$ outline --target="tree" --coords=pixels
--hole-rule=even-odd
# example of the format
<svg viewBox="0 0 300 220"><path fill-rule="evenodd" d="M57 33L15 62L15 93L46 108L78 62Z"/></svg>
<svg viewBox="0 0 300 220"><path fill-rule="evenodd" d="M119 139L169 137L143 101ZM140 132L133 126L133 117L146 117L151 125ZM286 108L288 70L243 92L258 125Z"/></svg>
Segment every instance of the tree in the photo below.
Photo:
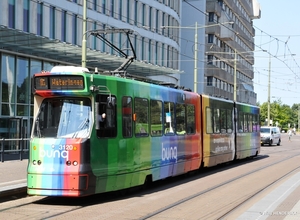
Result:
<svg viewBox="0 0 300 220"><path fill-rule="evenodd" d="M298 127L298 116L300 105L300 104L294 104L291 108L289 105L283 104L282 103L280 99L270 103L270 120L272 120L272 125L276 126L276 124L283 129L288 129L290 124L290 127ZM268 104L269 103L265 102L263 104L259 105L260 109L260 123L261 125L265 125L267 124L268 112Z"/></svg>

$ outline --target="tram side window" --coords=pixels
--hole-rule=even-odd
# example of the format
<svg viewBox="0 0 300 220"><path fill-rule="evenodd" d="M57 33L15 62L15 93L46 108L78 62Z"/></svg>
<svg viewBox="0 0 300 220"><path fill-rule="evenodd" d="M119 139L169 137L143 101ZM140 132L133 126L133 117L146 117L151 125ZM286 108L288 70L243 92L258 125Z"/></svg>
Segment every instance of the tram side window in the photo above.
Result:
<svg viewBox="0 0 300 220"><path fill-rule="evenodd" d="M220 109L215 108L214 110L213 108L213 126L214 124L213 131L215 133L220 133Z"/></svg>
<svg viewBox="0 0 300 220"><path fill-rule="evenodd" d="M258 115L254 114L256 115L253 115L252 120L253 120L252 124L253 130L253 132L258 132L259 130Z"/></svg>
<svg viewBox="0 0 300 220"><path fill-rule="evenodd" d="M187 110L186 109L187 117L187 134L194 134L196 129L194 128L196 127L195 124L195 106L193 105L188 105L186 106Z"/></svg>
<svg viewBox="0 0 300 220"><path fill-rule="evenodd" d="M111 95L106 95L100 94L96 96L96 106L95 104L96 112L95 123L99 124L96 124L97 134L98 137L116 137L117 133L116 118L116 110L117 108L116 97ZM102 118L103 114L105 114L105 118Z"/></svg>
<svg viewBox="0 0 300 220"><path fill-rule="evenodd" d="M165 113L164 122L164 134L171 135L169 134L174 134L174 125L175 121L174 110L174 103L170 102L165 102L164 105L164 115Z"/></svg>
<svg viewBox="0 0 300 220"><path fill-rule="evenodd" d="M227 133L232 133L233 131L233 111L228 109L227 112Z"/></svg>
<svg viewBox="0 0 300 220"><path fill-rule="evenodd" d="M138 136L148 136L148 107L148 100L144 98L135 98L135 103L134 107L135 111L135 135Z"/></svg>
<svg viewBox="0 0 300 220"><path fill-rule="evenodd" d="M186 133L186 110L185 105L181 104L176 104L176 134L181 135L185 135Z"/></svg>
<svg viewBox="0 0 300 220"><path fill-rule="evenodd" d="M127 96L126 96L122 98L122 131L123 137L132 137L132 98Z"/></svg>
<svg viewBox="0 0 300 220"><path fill-rule="evenodd" d="M252 122L252 114L249 114L248 117L248 126L249 132L252 132L252 127L253 129Z"/></svg>
<svg viewBox="0 0 300 220"><path fill-rule="evenodd" d="M244 132L249 132L249 131L248 124L249 126L248 121L248 116L245 112L244 117Z"/></svg>
<svg viewBox="0 0 300 220"><path fill-rule="evenodd" d="M209 134L213 133L213 113L211 108L207 107L206 110L206 133L210 133Z"/></svg>
<svg viewBox="0 0 300 220"><path fill-rule="evenodd" d="M150 121L151 125L150 127L151 131L151 135L154 136L161 136L162 134L162 127L163 129L162 122L162 101L154 100L150 100Z"/></svg>
<svg viewBox="0 0 300 220"><path fill-rule="evenodd" d="M226 133L227 131L227 113L226 109L220 109L220 132L222 133Z"/></svg>
<svg viewBox="0 0 300 220"><path fill-rule="evenodd" d="M244 131L244 116L243 112L239 112L238 115L238 131L239 133L243 133Z"/></svg>

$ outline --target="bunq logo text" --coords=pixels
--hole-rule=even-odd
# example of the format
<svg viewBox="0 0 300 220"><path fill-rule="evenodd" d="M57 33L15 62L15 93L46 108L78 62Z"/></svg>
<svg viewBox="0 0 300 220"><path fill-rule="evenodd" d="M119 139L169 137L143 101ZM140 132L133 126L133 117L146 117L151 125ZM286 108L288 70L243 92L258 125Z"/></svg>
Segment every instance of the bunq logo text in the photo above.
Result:
<svg viewBox="0 0 300 220"><path fill-rule="evenodd" d="M60 150L55 150L51 149L53 150L40 150L39 155L39 156L45 158L43 157L52 158L63 158L68 160L69 156L69 152L65 150L59 151Z"/></svg>
<svg viewBox="0 0 300 220"><path fill-rule="evenodd" d="M177 148L176 146L172 147L164 147L162 144L162 161L165 162L177 162Z"/></svg>

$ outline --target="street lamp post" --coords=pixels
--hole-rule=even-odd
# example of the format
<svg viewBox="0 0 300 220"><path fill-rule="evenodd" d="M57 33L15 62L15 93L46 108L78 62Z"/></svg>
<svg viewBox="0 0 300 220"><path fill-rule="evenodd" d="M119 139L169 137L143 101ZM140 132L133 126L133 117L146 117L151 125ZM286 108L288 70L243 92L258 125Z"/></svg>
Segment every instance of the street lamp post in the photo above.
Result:
<svg viewBox="0 0 300 220"><path fill-rule="evenodd" d="M187 29L195 29L195 36L194 41L195 45L194 56L194 92L197 92L197 84L198 68L197 64L198 60L198 29L204 28L221 25L228 24L232 24L235 22L226 22L209 25L198 27L198 23L196 21L194 27L189 27L171 26L161 26L161 28L170 28Z"/></svg>
<svg viewBox="0 0 300 220"><path fill-rule="evenodd" d="M268 82L268 110L267 108L268 112L267 113L268 120L267 124L268 122L268 126L270 126L270 83L271 67L271 53L269 56L269 67Z"/></svg>
<svg viewBox="0 0 300 220"><path fill-rule="evenodd" d="M86 34L86 28L87 20L86 22L87 16L87 1L85 0L83 0L83 28L82 45L82 67L86 67L86 61L87 51Z"/></svg>

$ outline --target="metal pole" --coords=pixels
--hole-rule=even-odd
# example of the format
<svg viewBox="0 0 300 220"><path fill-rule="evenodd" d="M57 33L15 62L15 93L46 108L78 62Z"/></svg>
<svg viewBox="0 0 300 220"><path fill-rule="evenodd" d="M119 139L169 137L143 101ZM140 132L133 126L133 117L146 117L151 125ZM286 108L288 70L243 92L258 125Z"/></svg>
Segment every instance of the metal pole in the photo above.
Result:
<svg viewBox="0 0 300 220"><path fill-rule="evenodd" d="M268 126L270 126L270 83L271 67L271 55L269 55L269 67L268 82L268 110L267 114L269 115L267 115L268 119Z"/></svg>
<svg viewBox="0 0 300 220"><path fill-rule="evenodd" d="M197 59L198 51L198 45L197 40L198 42L198 36L197 31L198 33L197 21L195 24L195 37L194 44L195 42L194 58L194 92L197 93L197 67L198 57Z"/></svg>
<svg viewBox="0 0 300 220"><path fill-rule="evenodd" d="M234 102L236 102L237 98L237 75L236 73L237 69L236 71L237 67L237 52L235 48L234 64Z"/></svg>
<svg viewBox="0 0 300 220"><path fill-rule="evenodd" d="M86 67L86 53L87 55L86 49L87 51L86 46L86 31L87 27L86 29L87 19L86 21L87 15L86 17L87 11L87 1L85 0L83 0L83 28L82 45L82 67Z"/></svg>

